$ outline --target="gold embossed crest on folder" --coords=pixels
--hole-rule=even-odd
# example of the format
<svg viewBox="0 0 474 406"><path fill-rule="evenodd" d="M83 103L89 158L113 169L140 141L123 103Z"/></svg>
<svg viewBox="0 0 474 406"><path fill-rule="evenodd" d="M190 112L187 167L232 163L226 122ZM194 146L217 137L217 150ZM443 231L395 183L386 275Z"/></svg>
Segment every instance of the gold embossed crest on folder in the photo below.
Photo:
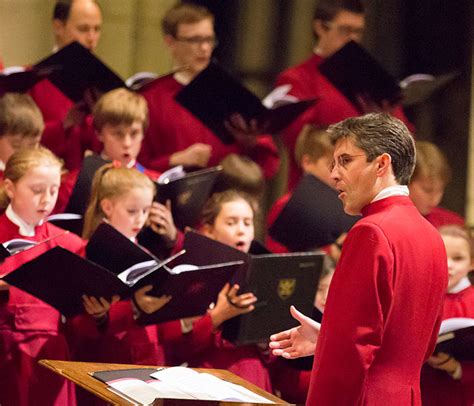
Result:
<svg viewBox="0 0 474 406"><path fill-rule="evenodd" d="M278 285L278 296L283 300L290 298L293 294L295 290L296 286L296 279L292 278L290 279L280 279Z"/></svg>

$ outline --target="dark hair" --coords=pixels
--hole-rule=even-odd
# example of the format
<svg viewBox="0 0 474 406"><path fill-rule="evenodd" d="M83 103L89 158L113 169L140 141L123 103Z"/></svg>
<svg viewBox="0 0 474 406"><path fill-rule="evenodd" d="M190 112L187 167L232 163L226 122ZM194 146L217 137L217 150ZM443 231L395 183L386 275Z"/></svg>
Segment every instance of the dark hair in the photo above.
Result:
<svg viewBox="0 0 474 406"><path fill-rule="evenodd" d="M74 0L57 0L53 10L53 20L58 20L64 23L66 23L69 18ZM100 8L100 5L94 0L93 2Z"/></svg>
<svg viewBox="0 0 474 406"><path fill-rule="evenodd" d="M206 7L190 3L182 2L169 9L162 20L162 31L164 35L171 35L172 37L176 37L179 24L191 24L199 22L206 19L210 19L214 24L214 16Z"/></svg>
<svg viewBox="0 0 474 406"><path fill-rule="evenodd" d="M53 16L53 20L59 20L63 22L65 22L68 20L73 0L57 0L55 6L54 5Z"/></svg>
<svg viewBox="0 0 474 406"><path fill-rule="evenodd" d="M361 149L366 153L369 163L382 154L387 153L391 156L391 163L395 178L399 184L407 185L414 170L416 152L413 138L409 131L403 122L385 113L373 113L358 117L349 118L329 127L328 130L334 145L340 139L348 138L354 140L356 146Z"/></svg>
<svg viewBox="0 0 474 406"><path fill-rule="evenodd" d="M317 5L313 16L313 20L332 21L340 11L347 11L352 13L361 14L365 12L364 6L360 0L321 0L317 2Z"/></svg>
<svg viewBox="0 0 474 406"><path fill-rule="evenodd" d="M220 192L213 193L207 201L201 213L201 225L214 225L215 221L221 210L223 204L240 200L244 200L248 203L252 210L254 215L256 214L256 204L254 199L243 191L233 189L230 189Z"/></svg>

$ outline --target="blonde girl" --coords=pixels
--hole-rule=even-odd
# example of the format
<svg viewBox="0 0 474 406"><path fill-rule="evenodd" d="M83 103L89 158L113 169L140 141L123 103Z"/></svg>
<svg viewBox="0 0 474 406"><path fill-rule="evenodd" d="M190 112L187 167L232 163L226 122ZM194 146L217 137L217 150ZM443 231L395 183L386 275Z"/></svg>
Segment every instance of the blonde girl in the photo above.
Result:
<svg viewBox="0 0 474 406"><path fill-rule="evenodd" d="M75 401L74 388L64 380L55 376L38 365L38 360L44 358L68 360L69 354L60 314L53 308L25 292L0 282L0 405L73 405ZM5 242L15 238L20 238L38 242L50 239L47 243L8 258L0 265L0 276L7 274L21 265L57 245L79 254L83 252L84 242L77 236L48 223L45 219L51 212L56 202L60 180L61 162L47 149L41 147L17 150L8 160L5 167L3 187L0 196L0 205L6 210L0 217L0 242Z"/></svg>

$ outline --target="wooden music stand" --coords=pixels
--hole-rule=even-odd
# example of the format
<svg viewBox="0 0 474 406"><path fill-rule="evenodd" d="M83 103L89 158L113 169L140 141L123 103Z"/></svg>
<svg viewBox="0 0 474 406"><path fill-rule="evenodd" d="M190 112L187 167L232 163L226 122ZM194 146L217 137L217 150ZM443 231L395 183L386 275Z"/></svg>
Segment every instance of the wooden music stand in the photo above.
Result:
<svg viewBox="0 0 474 406"><path fill-rule="evenodd" d="M159 368L155 366L151 366L101 363L48 360L44 359L39 361L40 365L69 380L102 399L113 405L128 405L132 404L123 398L109 391L106 384L91 376L91 373L97 371L127 369L148 367ZM290 405L290 404L248 382L229 371L217 369L195 369L200 372L207 372L227 381L240 385L253 392L272 401L277 405ZM207 401L172 399L157 399L154 404L157 406L199 406L204 405L227 406L269 406L262 404L250 403Z"/></svg>

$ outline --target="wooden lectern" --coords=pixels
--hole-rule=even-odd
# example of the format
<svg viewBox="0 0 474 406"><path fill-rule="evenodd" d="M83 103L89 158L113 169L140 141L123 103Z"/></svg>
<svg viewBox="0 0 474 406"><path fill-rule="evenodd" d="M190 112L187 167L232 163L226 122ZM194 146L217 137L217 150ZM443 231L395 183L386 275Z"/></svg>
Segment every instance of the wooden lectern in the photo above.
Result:
<svg viewBox="0 0 474 406"><path fill-rule="evenodd" d="M39 364L51 370L57 374L64 377L112 405L129 405L133 404L108 390L106 384L91 376L91 373L97 371L127 369L148 367L157 368L156 366L116 364L85 362L62 361L54 360L40 360ZM230 372L225 370L215 369L196 369L197 371L210 373L221 379L240 385L255 393L272 401L277 405L290 405L290 404L250 383ZM210 401L171 399L157 399L154 404L157 406L199 406L204 405L227 406L269 406L264 404L248 403Z"/></svg>

